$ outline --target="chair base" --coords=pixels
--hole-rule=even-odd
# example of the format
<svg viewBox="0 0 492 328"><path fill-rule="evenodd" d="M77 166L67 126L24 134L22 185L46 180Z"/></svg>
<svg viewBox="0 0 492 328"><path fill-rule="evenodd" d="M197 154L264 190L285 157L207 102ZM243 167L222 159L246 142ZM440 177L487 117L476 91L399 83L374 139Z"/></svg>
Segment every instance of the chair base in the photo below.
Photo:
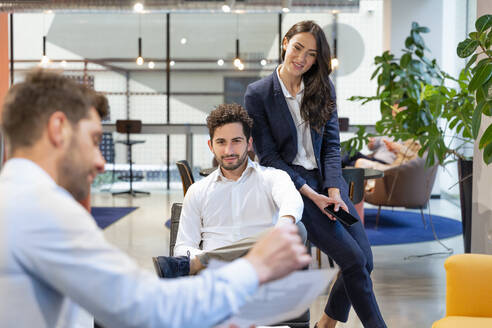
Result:
<svg viewBox="0 0 492 328"><path fill-rule="evenodd" d="M150 195L150 192L145 191L133 190L132 190L128 189L130 190L116 192L112 192L113 197L114 195L129 194L133 196L136 196L138 194Z"/></svg>

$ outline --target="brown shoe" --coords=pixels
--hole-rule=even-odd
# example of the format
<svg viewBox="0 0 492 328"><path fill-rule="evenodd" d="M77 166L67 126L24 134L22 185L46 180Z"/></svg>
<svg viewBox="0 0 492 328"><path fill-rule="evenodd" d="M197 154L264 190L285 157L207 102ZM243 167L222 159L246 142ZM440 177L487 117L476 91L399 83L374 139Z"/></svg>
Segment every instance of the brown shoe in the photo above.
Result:
<svg viewBox="0 0 492 328"><path fill-rule="evenodd" d="M152 261L153 261L154 268L158 276L158 277L163 278L164 278L158 262L157 257L152 257Z"/></svg>

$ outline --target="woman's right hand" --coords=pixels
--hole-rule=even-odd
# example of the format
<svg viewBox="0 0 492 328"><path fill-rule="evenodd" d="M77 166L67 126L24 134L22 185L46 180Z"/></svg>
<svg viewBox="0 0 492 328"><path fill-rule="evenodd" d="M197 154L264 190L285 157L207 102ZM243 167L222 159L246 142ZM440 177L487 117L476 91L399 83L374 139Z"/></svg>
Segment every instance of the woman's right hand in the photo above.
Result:
<svg viewBox="0 0 492 328"><path fill-rule="evenodd" d="M316 192L317 195L314 195L311 199L317 206L323 214L327 215L330 219L330 220L334 221L337 219L334 217L326 211L325 210L326 207L334 203L333 199L327 196Z"/></svg>
<svg viewBox="0 0 492 328"><path fill-rule="evenodd" d="M305 184L299 189L299 190L301 194L307 197L313 201L323 214L327 215L331 220L335 221L337 219L324 210L327 206L335 202L334 201L333 199L325 195L319 193L312 189L309 185Z"/></svg>

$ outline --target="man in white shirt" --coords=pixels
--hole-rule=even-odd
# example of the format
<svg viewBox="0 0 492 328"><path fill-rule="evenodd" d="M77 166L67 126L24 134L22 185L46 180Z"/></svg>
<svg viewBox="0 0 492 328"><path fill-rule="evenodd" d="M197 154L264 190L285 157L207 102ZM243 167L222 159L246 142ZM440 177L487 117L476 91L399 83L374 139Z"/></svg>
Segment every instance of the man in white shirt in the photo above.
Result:
<svg viewBox="0 0 492 328"><path fill-rule="evenodd" d="M191 185L187 192L183 203L176 243L174 250L176 257L158 257L153 259L157 273L165 277L174 277L196 273L208 265L210 258L231 261L246 254L261 234L276 225L297 223L299 227L304 228L300 222L303 210L302 198L287 173L282 170L261 166L248 158L248 151L252 149L252 140L251 135L252 121L244 108L236 104L222 104L210 113L207 119L210 137L208 144L220 167L203 179Z"/></svg>
<svg viewBox="0 0 492 328"><path fill-rule="evenodd" d="M88 195L90 183L104 167L104 161L99 150L99 144L102 134L101 118L106 113L98 113L94 107L92 93L69 79L52 72L40 70L29 73L25 81L12 87L6 97L2 114L2 131L8 143L9 158L0 175L0 327L89 327L80 321L85 309L105 327L210 327L230 316L254 294L260 284L283 276L306 265L310 260L293 224L278 227L262 240L243 258L215 271L205 270L200 276L173 280L160 280L152 274L140 269L134 261L106 241L90 215L75 199L83 199Z"/></svg>

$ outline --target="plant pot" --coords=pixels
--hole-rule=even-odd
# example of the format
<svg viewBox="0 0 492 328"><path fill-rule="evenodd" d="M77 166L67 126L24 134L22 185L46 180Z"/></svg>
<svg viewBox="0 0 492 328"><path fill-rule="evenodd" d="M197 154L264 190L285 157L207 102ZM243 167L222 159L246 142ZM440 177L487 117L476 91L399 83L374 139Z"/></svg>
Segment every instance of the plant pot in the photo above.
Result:
<svg viewBox="0 0 492 328"><path fill-rule="evenodd" d="M459 183L460 195L461 213L463 234L464 246L464 253L471 253L471 228L472 220L471 216L472 206L472 184L473 180L472 176L473 172L473 160L466 160L458 159L458 169Z"/></svg>

